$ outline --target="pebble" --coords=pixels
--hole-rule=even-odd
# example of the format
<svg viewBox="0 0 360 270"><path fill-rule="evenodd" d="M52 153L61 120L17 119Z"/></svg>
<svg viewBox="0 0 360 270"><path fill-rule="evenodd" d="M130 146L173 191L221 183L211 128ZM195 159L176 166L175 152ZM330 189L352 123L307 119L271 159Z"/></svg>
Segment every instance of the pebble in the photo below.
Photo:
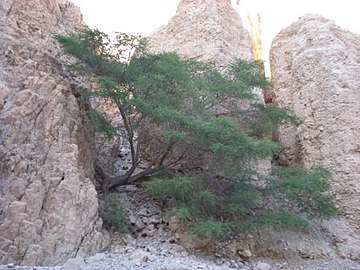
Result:
<svg viewBox="0 0 360 270"><path fill-rule="evenodd" d="M141 230L145 228L147 226L141 221L143 220L137 219L135 222L134 226L136 230L140 231Z"/></svg>
<svg viewBox="0 0 360 270"><path fill-rule="evenodd" d="M86 259L86 263L90 264L102 261L104 261L106 257L106 254L102 253L98 253Z"/></svg>
<svg viewBox="0 0 360 270"><path fill-rule="evenodd" d="M86 265L84 259L85 258L72 258L67 260L61 268L61 270L86 270Z"/></svg>
<svg viewBox="0 0 360 270"><path fill-rule="evenodd" d="M273 267L269 264L264 262L258 262L255 267L256 267L257 270L271 270L272 268Z"/></svg>

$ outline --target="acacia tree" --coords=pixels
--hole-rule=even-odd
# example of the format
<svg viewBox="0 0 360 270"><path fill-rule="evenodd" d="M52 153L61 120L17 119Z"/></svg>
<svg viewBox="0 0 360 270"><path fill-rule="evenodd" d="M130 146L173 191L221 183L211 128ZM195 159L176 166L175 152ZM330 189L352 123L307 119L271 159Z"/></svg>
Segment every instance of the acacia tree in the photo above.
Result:
<svg viewBox="0 0 360 270"><path fill-rule="evenodd" d="M240 220L250 215L264 196L270 189L258 184L261 176L254 168L254 162L278 154L278 146L269 139L277 124L292 117L285 109L266 106L256 103L252 91L252 87L265 87L268 83L260 61L248 62L238 59L221 72L212 64L189 59L183 59L174 53L153 54L146 51L146 40L140 37L118 33L113 39L98 30L86 29L77 33L65 36L57 36L65 51L77 59L76 69L97 79L98 87L95 91L83 91L84 96L108 99L115 105L122 120L118 126L111 124L104 114L96 110L91 110L90 115L100 130L110 136L124 136L129 145L131 157L131 165L125 174L112 177L106 177L102 184L102 190L106 195L110 188L135 182L146 177L153 176L166 168L172 168L181 162L194 156L206 157L207 166L200 168L195 172L185 171L158 178L146 185L153 195L163 199L169 196L176 197L180 203L177 211L186 219L200 218L206 223L197 222L199 231L208 229L208 220L212 221L212 230L217 234L229 225L228 221ZM144 145L151 143L155 145L147 167L140 172L135 173L144 153ZM276 185L270 185L271 189L287 194L283 189ZM314 196L318 196L328 187L323 185Z"/></svg>

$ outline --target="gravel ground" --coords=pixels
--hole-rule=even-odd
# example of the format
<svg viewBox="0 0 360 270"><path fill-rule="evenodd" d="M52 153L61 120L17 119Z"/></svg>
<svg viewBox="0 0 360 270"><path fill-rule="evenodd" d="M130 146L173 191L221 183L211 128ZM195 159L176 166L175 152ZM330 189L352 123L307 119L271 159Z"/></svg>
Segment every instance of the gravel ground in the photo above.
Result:
<svg viewBox="0 0 360 270"><path fill-rule="evenodd" d="M0 270L136 270L140 269L153 270L231 270L235 269L240 270L360 270L360 262L356 262L344 259L332 260L280 260L258 259L248 263L221 258L211 258L193 254L189 254L182 246L173 241L174 237L170 231L165 229L157 229L151 237L147 236L143 237L143 232L139 230L136 237L129 235L113 235L113 243L107 252L95 254L93 257L70 259L62 266L41 267L17 266L13 264L5 265L0 265ZM145 193L135 187L127 187L119 193L121 201L129 211L127 215L131 216L137 213L147 212L150 221L150 216L160 215L161 208L150 198L146 197ZM137 219L145 218L138 214ZM146 211L140 207L146 207Z"/></svg>
<svg viewBox="0 0 360 270"><path fill-rule="evenodd" d="M208 258L188 254L181 250L183 249L175 244L170 250L167 244L160 250L154 250L153 246L149 247L139 247L133 248L126 246L114 248L119 252L112 251L105 253L99 253L91 257L71 259L66 262L63 266L45 267L39 267L17 266L12 264L0 266L0 270L58 270L137 270L141 269L154 270L232 270L236 269L241 270L360 270L360 263L348 260L294 260L282 261L265 259L245 264L239 262L229 261L214 261Z"/></svg>
<svg viewBox="0 0 360 270"><path fill-rule="evenodd" d="M279 262L280 261L274 261L264 260L272 266L271 270L276 270L280 269L287 270L360 270L360 262L353 261L344 259L325 260L313 260L309 259L309 260L302 259L300 260L291 260Z"/></svg>
<svg viewBox="0 0 360 270"><path fill-rule="evenodd" d="M118 254L111 253L109 254L97 255L84 261L85 260L78 260L68 261L64 266L46 267L32 267L8 265L0 266L0 270L9 270L13 269L20 270L136 270L140 269L157 270L232 270L236 269L241 270L259 270L263 269L276 270L360 270L360 264L352 261L344 260L312 260L308 261L304 260L300 260L283 262L276 261L268 262L267 265L271 268L258 268L257 263L247 265L236 268L216 264L207 260L198 258L194 256L182 257L177 257L159 258L150 257L147 262L128 258Z"/></svg>

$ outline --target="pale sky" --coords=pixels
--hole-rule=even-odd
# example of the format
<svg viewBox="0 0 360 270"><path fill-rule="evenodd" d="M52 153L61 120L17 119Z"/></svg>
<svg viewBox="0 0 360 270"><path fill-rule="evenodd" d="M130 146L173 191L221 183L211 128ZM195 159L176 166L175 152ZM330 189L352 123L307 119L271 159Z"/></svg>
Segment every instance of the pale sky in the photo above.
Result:
<svg viewBox="0 0 360 270"><path fill-rule="evenodd" d="M334 20L337 25L360 34L360 9L358 8L360 0L240 0L240 6L238 9L240 13L249 13L260 12L262 19L263 49L264 50L263 59L267 63L268 51L272 40L278 32L297 20L301 16L309 13L322 15L326 18ZM103 0L99 1L93 0L70 0L80 7L84 17L85 22L92 27L96 26L100 30L107 32L117 31L132 34L136 34L149 35L161 26L166 24L171 17L175 14L177 6L180 0Z"/></svg>

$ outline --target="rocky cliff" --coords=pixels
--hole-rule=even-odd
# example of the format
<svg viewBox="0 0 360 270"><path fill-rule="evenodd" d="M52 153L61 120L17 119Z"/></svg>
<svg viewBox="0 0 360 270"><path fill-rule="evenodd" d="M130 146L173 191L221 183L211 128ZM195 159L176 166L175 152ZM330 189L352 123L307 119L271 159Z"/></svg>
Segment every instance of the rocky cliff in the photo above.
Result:
<svg viewBox="0 0 360 270"><path fill-rule="evenodd" d="M293 110L298 118L297 125L283 126L279 131L277 136L282 148L281 163L287 165L294 165L303 164L308 167L319 164L329 167L333 173L332 188L338 205L346 217L346 224L336 226L334 234L340 237L340 241L337 245L341 256L359 259L359 242L350 236L360 234L360 127L360 36L354 34L338 27L331 21L315 15L310 15L300 18L297 22L280 32L273 41L271 49L271 69L273 81L273 90L274 102L281 106L286 106Z"/></svg>
<svg viewBox="0 0 360 270"><path fill-rule="evenodd" d="M92 181L94 173L94 155L92 130L84 113L84 106L72 93L73 86L64 76L64 58L61 54L59 46L54 40L54 33L72 31L83 25L80 10L66 0L1 0L0 5L0 263L15 262L30 265L52 264L60 263L73 256L97 251L107 245L108 237L101 232L102 221L98 216L98 204L97 195Z"/></svg>
<svg viewBox="0 0 360 270"><path fill-rule="evenodd" d="M159 52L164 51L168 52L175 51L181 56L211 61L215 63L219 66L224 66L234 59L239 58L248 60L252 59L252 52L250 36L247 30L244 29L241 18L237 11L231 7L231 0L181 0L178 6L176 14L170 20L167 25L161 28L152 35L150 41L150 46L153 51Z"/></svg>

